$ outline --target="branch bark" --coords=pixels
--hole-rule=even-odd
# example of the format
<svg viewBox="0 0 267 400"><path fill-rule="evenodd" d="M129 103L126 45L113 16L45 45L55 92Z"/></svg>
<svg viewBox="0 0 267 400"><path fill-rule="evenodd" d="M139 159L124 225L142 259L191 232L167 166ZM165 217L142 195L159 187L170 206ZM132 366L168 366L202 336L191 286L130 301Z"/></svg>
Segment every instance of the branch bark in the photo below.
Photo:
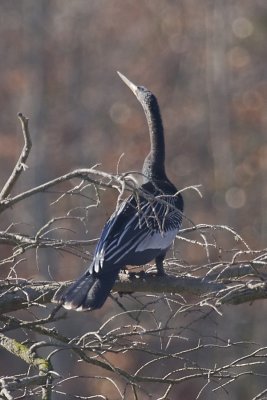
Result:
<svg viewBox="0 0 267 400"><path fill-rule="evenodd" d="M4 378L1 381L1 388L0 395L3 395L8 398L10 392L23 388L34 385L35 386L39 385L44 386L42 396L42 400L49 400L51 397L51 392L49 388L51 386L52 378L50 372L52 371L52 367L50 362L44 358L38 357L36 353L30 348L14 339L12 339L0 333L0 345L1 347L27 363L30 366L37 368L39 373L35 376L20 378L12 378L8 379Z"/></svg>
<svg viewBox="0 0 267 400"><path fill-rule="evenodd" d="M124 294L136 292L146 293L185 294L189 296L199 296L203 301L207 298L214 301L216 305L225 304L239 304L267 298L267 287L265 282L255 281L227 284L212 281L206 278L194 277L189 275L183 276L166 275L161 277L156 276L150 273L132 274L121 273L112 290ZM0 313L3 314L27 308L33 305L49 303L53 301L53 296L57 291L66 289L72 282L33 282L25 280L0 281Z"/></svg>
<svg viewBox="0 0 267 400"><path fill-rule="evenodd" d="M21 123L23 136L24 138L24 145L22 151L18 160L12 172L4 186L0 194L0 200L4 199L9 195L20 176L23 170L24 171L26 167L26 162L30 152L32 145L30 134L28 128L28 118L26 118L22 113L18 113L18 117Z"/></svg>
<svg viewBox="0 0 267 400"><path fill-rule="evenodd" d="M28 198L34 194L44 192L52 187L64 182L70 180L74 178L79 178L102 187L109 188L113 187L117 189L117 187L113 186L104 182L101 182L101 180L90 177L90 175L106 178L114 181L114 176L105 173L101 171L98 171L92 168L87 169L78 169L56 178L52 180L28 190L11 198L0 201L0 212L15 205L17 203Z"/></svg>

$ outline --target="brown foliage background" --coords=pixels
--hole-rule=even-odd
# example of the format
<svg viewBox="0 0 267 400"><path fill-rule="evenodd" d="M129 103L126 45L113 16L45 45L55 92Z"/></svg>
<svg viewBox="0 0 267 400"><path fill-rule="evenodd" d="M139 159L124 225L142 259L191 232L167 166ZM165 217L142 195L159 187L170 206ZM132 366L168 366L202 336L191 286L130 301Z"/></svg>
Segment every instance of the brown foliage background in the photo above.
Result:
<svg viewBox="0 0 267 400"><path fill-rule="evenodd" d="M267 228L266 199L267 146L266 141L267 119L267 49L266 45L267 25L267 6L263 0L206 1L182 0L178 2L154 0L130 1L126 0L66 1L61 0L47 1L23 0L19 2L2 1L0 5L0 124L1 130L0 153L1 187L9 175L20 151L22 138L16 115L20 110L29 117L33 147L28 163L28 168L15 188L19 192L78 167L89 167L99 162L103 171L116 172L118 160L124 152L118 167L120 171L139 170L149 145L145 120L139 104L117 76L117 69L134 82L148 87L158 96L166 132L167 169L170 177L179 187L202 184L203 200L192 191L185 192L186 216L196 223L219 224L232 226L254 250L266 247ZM223 316L210 321L210 329L224 337L266 343L265 302L250 306L245 305L230 309L226 306ZM69 209L76 207L80 200L70 196L59 204L51 205L44 195L38 195L1 216L1 230L15 223L14 231L29 232L40 229L51 217L62 215L62 208ZM37 257L23 261L16 269L19 276L41 279L51 277L62 280L74 278L84 269L84 262L76 257L58 255L51 251L40 250ZM101 207L88 212L85 232L71 220L64 224L61 236L92 238L97 237L105 220L115 206L115 196L105 192L101 198ZM108 302L102 310L91 314L72 315L71 324L66 322L65 330L72 332L81 329L85 332L100 323L113 309L113 302ZM177 243L177 255L190 264L202 264L207 258L202 248ZM1 351L0 376L20 372L20 363L15 364ZM251 398L254 388L245 384L234 387L235 398ZM191 399L199 389L190 384L175 392L185 399ZM233 242L223 239L222 244L227 249L233 248ZM1 270L1 277L7 276L10 264ZM4 256L8 256L10 249L6 246ZM210 395L210 399L218 399L217 395ZM210 256L218 258L218 251ZM67 373L65 364L62 372Z"/></svg>

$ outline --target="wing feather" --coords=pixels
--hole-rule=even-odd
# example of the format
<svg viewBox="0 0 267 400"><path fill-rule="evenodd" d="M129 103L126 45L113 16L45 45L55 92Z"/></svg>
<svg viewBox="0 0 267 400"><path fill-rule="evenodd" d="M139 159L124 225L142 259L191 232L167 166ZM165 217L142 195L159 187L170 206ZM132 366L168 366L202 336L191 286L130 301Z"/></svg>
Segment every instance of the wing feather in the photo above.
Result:
<svg viewBox="0 0 267 400"><path fill-rule="evenodd" d="M163 250L168 248L174 239L180 227L182 218L182 212L177 207L177 200L176 196L165 196L159 193L159 198L165 202L158 201L155 197L152 202L140 196L137 203L135 196L131 196L125 201L120 206L113 214L104 226L100 239L96 247L94 255L94 262L91 264L90 273L98 273L106 268L119 268L123 266L123 262L127 263L127 256L135 252L141 254L143 251L155 249Z"/></svg>

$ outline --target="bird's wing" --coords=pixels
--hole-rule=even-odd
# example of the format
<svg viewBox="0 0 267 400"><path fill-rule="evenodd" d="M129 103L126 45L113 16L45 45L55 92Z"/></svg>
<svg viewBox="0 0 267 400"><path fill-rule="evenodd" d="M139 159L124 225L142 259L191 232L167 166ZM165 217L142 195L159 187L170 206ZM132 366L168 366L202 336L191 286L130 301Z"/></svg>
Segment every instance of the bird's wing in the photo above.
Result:
<svg viewBox="0 0 267 400"><path fill-rule="evenodd" d="M171 244L174 239L181 224L181 211L175 208L176 196L167 196L166 200L161 196L162 199L169 203L168 205L156 200L149 201L141 197L136 201L136 197L132 196L121 204L119 208L110 218L105 225L94 253L94 260L90 268L90 273L98 273L108 264L110 269L112 265L116 268L123 265L123 260L127 260L127 254L134 252L139 253L146 250L159 249L167 249Z"/></svg>

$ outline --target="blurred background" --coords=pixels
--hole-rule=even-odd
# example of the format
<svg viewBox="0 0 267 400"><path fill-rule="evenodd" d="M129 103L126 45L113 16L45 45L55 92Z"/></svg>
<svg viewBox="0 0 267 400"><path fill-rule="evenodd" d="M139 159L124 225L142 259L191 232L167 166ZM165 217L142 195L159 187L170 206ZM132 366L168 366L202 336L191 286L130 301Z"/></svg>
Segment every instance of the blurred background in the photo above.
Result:
<svg viewBox="0 0 267 400"><path fill-rule="evenodd" d="M267 197L267 145L266 141L267 121L267 4L265 0L204 1L189 0L171 1L151 0L79 0L68 2L61 0L22 0L18 2L2 0L0 6L0 182L2 186L8 177L20 153L23 141L17 113L22 112L29 118L33 147L27 164L28 168L15 188L17 193L79 167L90 167L100 162L100 169L111 173L116 172L119 158L119 171L140 170L149 146L145 117L138 101L115 73L119 70L135 83L148 87L158 98L165 128L167 173L179 189L192 185L201 185L202 199L193 191L184 192L186 216L195 223L218 224L229 225L240 234L253 250L266 247L267 229L267 215L265 209ZM13 222L17 223L15 231L31 232L40 228L55 215L60 215L62 203L54 208L44 195L35 197L2 216L1 229L5 229ZM25 268L17 271L21 276L48 277L48 267L56 279L75 278L84 267L84 262L76 258L56 258L54 254L40 252L39 265L28 263ZM216 327L230 325L235 332L248 332L237 324L239 317L249 328L247 339L257 338L264 341L262 322L257 320L257 316L248 305L228 310ZM113 210L116 196L104 192L101 206L90 213L86 221L85 238L97 237L105 220ZM187 247L180 256L200 265L205 258L204 252ZM111 305L107 305L105 310L90 316L91 327L96 325ZM183 391L183 399L192 399L194 391L191 387ZM70 198L63 207L70 208L75 206L75 198ZM72 317L78 323L84 324L85 315ZM261 324L261 330L254 332L253 324ZM241 398L241 389L237 387L237 398ZM0 367L0 372L5 375L9 372ZM258 303L258 308L266 309L263 303ZM69 229L76 229L69 220Z"/></svg>

